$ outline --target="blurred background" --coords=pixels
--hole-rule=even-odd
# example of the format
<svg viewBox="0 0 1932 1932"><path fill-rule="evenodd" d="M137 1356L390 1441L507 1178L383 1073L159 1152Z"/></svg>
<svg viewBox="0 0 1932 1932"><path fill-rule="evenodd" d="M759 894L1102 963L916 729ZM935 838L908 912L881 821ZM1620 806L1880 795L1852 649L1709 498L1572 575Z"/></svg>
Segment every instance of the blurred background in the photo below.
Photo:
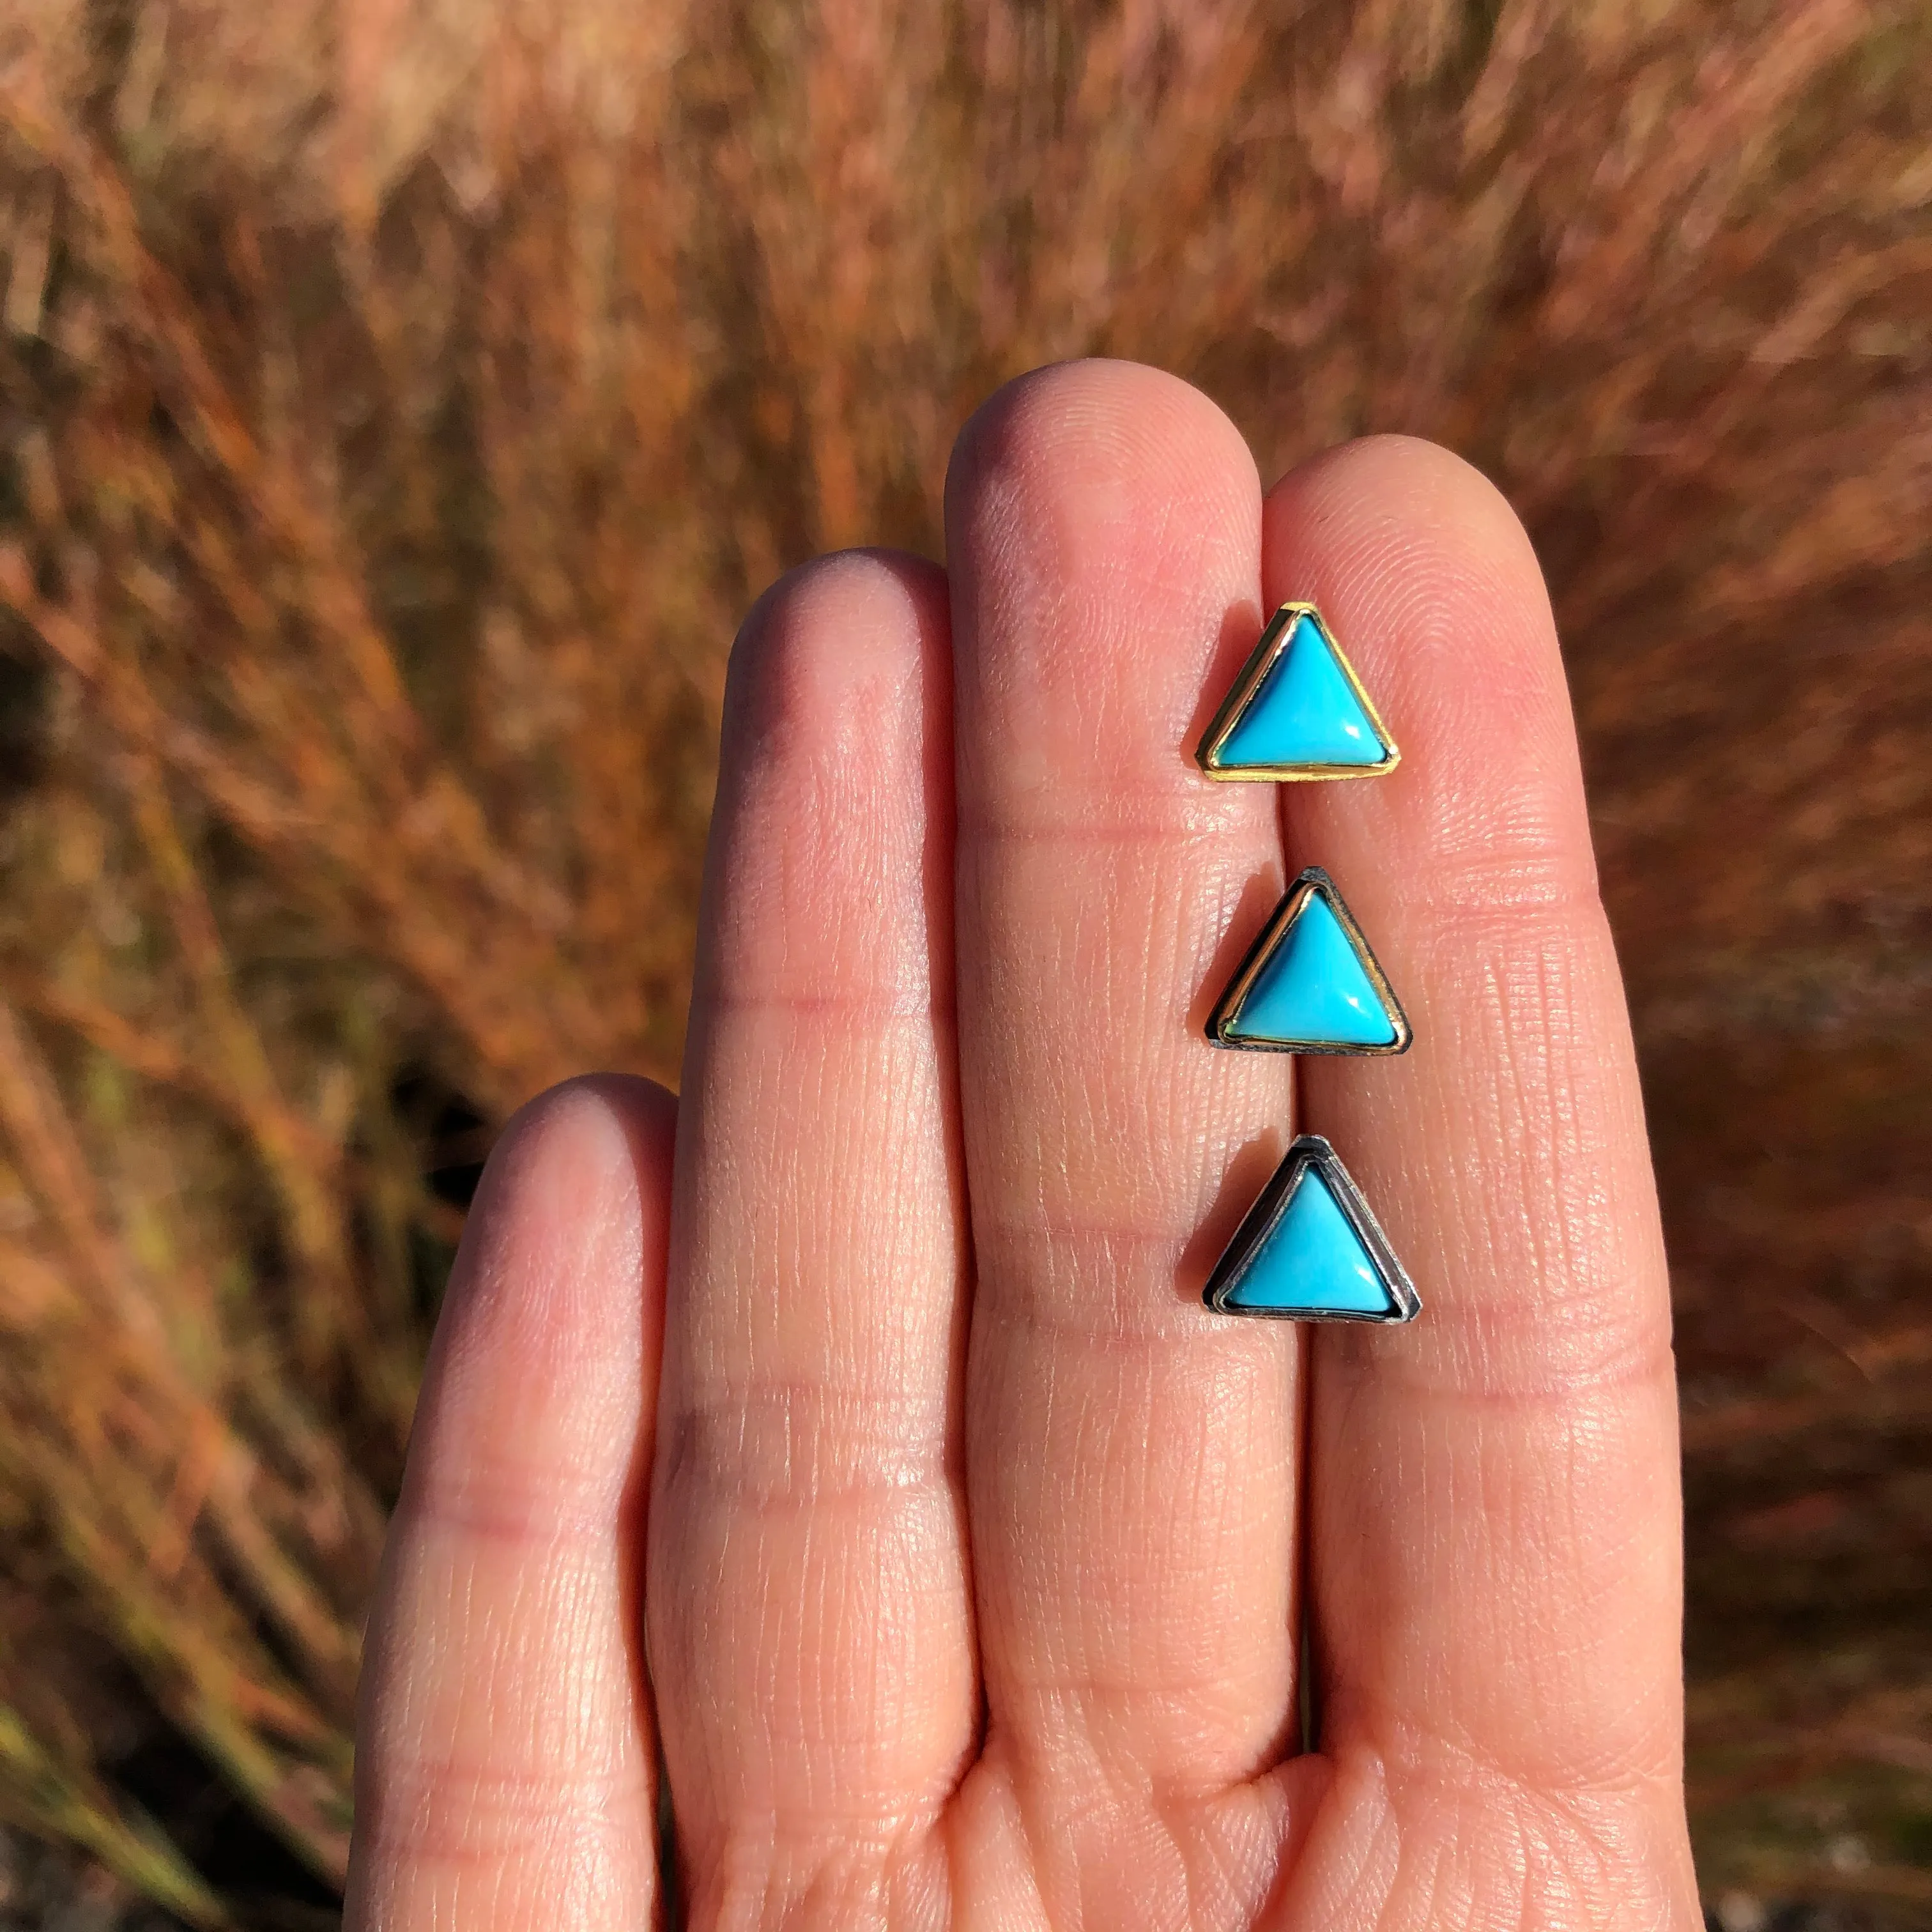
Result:
<svg viewBox="0 0 1932 1932"><path fill-rule="evenodd" d="M0 12L0 1927L329 1927L344 1852L357 1636L440 1288L491 1133L523 1096L589 1066L675 1074L723 662L738 614L780 568L830 545L886 540L934 552L948 444L992 386L1040 361L1098 351L1156 362L1202 385L1243 426L1268 476L1341 437L1399 428L1447 442L1498 480L1535 537L1564 628L1604 864L1642 1054L1679 1304L1689 1504L1691 1796L1712 1923L1726 1932L1924 1927L1932 1916L1932 15L1858 0L8 0Z"/></svg>

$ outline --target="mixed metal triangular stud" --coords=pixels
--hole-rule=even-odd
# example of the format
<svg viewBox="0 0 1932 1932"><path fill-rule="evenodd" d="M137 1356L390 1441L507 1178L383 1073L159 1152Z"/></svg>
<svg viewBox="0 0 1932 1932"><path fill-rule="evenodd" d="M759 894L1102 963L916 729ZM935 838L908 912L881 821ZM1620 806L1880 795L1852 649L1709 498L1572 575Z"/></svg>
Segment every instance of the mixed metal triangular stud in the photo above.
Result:
<svg viewBox="0 0 1932 1932"><path fill-rule="evenodd" d="M1307 1134L1298 1138L1244 1219L1210 1276L1202 1299L1215 1312L1280 1319L1406 1323L1420 1312L1420 1298L1371 1210L1326 1138Z"/></svg>
<svg viewBox="0 0 1932 1932"><path fill-rule="evenodd" d="M1216 779L1270 781L1337 778L1384 773L1395 768L1400 754L1357 675L1312 603L1288 602L1276 611L1197 748L1197 762L1208 776Z"/></svg>
<svg viewBox="0 0 1932 1932"><path fill-rule="evenodd" d="M1334 883L1324 869L1310 866L1295 880L1222 994L1206 1024L1209 1040L1226 1048L1309 1054L1394 1054L1406 1052L1413 1039L1408 1022L1386 976Z"/></svg>

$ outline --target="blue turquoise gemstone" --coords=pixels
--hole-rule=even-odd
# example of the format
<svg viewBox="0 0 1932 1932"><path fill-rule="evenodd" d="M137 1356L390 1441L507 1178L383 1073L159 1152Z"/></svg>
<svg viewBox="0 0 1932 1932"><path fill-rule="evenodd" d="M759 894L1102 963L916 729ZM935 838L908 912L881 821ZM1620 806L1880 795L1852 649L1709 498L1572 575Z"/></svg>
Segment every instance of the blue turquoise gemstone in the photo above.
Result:
<svg viewBox="0 0 1932 1932"><path fill-rule="evenodd" d="M1222 1303L1228 1310L1396 1319L1403 1311L1370 1252L1340 1208L1321 1170L1312 1165L1304 1168L1283 1211L1248 1257Z"/></svg>
<svg viewBox="0 0 1932 1932"><path fill-rule="evenodd" d="M1393 1046L1399 1035L1394 1021L1334 910L1320 892L1310 892L1287 932L1263 966L1240 1004L1223 1024L1222 1032L1229 1040L1304 1042L1361 1048Z"/></svg>
<svg viewBox="0 0 1932 1932"><path fill-rule="evenodd" d="M1388 760L1390 749L1358 698L1326 638L1310 616L1298 618L1290 637L1218 748L1214 763L1221 770L1292 766L1376 766Z"/></svg>

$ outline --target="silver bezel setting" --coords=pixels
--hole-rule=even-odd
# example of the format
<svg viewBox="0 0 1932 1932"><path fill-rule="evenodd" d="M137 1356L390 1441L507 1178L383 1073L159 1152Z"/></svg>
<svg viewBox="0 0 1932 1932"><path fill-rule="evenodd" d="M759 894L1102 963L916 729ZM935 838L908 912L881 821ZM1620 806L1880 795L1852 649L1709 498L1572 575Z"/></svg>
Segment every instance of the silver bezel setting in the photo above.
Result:
<svg viewBox="0 0 1932 1932"><path fill-rule="evenodd" d="M1307 1322L1341 1322L1393 1325L1412 1322L1420 1311L1420 1298L1372 1210L1327 1138L1316 1134L1298 1136L1244 1219L1211 1272L1203 1294L1203 1302L1213 1312L1243 1318ZM1256 1253L1286 1214L1298 1190L1311 1170L1318 1172L1382 1278L1396 1307L1388 1314L1231 1306L1227 1301Z"/></svg>
<svg viewBox="0 0 1932 1932"><path fill-rule="evenodd" d="M1414 1041L1408 1018L1382 968L1330 875L1319 866L1304 868L1288 889L1220 997L1205 1025L1206 1036L1214 1044L1231 1050L1343 1056L1388 1056L1406 1053ZM1394 1029L1394 1039L1388 1043L1367 1045L1236 1037L1227 1030L1263 972L1304 911L1310 897L1319 897L1333 914L1382 1002Z"/></svg>

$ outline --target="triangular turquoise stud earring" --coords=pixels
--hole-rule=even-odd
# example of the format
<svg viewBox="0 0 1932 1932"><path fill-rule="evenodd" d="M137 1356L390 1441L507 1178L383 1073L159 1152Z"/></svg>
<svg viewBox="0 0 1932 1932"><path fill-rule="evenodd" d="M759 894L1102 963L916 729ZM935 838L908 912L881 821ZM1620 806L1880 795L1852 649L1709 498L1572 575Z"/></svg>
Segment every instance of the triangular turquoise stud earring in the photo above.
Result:
<svg viewBox="0 0 1932 1932"><path fill-rule="evenodd" d="M1406 1323L1420 1312L1420 1298L1368 1205L1325 1138L1310 1135L1298 1138L1242 1222L1210 1276L1202 1299L1215 1312L1289 1320Z"/></svg>
<svg viewBox="0 0 1932 1932"><path fill-rule="evenodd" d="M1356 674L1312 603L1288 602L1276 611L1196 750L1197 763L1208 776L1216 779L1271 781L1334 778L1383 774L1394 769L1401 755Z"/></svg>
<svg viewBox="0 0 1932 1932"><path fill-rule="evenodd" d="M1406 1052L1413 1039L1408 1020L1389 982L1330 878L1319 867L1310 867L1294 882L1223 992L1206 1024L1208 1038L1229 1048L1311 1054L1393 1054Z"/></svg>

